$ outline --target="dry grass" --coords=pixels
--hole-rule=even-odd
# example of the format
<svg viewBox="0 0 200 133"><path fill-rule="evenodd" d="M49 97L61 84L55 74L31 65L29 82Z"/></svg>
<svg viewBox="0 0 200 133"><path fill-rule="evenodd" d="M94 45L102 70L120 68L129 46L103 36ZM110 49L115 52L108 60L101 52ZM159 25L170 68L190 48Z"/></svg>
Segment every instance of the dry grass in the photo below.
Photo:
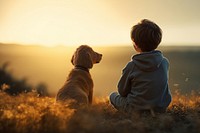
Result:
<svg viewBox="0 0 200 133"><path fill-rule="evenodd" d="M79 110L70 109L68 106L70 104L62 105L55 102L55 98L47 97L38 97L36 93L33 92L29 93L21 94L18 96L10 96L3 92L0 92L0 133L39 133L37 132L45 133L74 133L78 132L83 133L105 133L109 132L116 133L143 132L141 133L152 132L177 132L184 133L188 132L192 133L200 132L200 96L193 94L189 96L184 96L177 93L173 95L173 101L165 114L156 114L155 119L148 114L140 114L135 113L131 114L125 114L121 112L116 111L109 103L107 97L103 98L94 98L94 104L90 107L86 108L82 108Z"/></svg>

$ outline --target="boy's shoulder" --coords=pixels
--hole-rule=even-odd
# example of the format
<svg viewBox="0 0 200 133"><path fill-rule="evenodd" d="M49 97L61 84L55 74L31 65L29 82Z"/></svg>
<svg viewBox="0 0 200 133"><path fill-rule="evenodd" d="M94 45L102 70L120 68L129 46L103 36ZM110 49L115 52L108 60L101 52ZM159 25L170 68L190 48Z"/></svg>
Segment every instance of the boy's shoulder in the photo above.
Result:
<svg viewBox="0 0 200 133"><path fill-rule="evenodd" d="M123 71L126 70L133 70L133 69L135 65L134 61L132 60L128 62L124 68Z"/></svg>
<svg viewBox="0 0 200 133"><path fill-rule="evenodd" d="M167 57L163 56L163 58L166 62L170 62L169 61Z"/></svg>
<svg viewBox="0 0 200 133"><path fill-rule="evenodd" d="M163 61L162 61L165 67L167 67L169 70L169 64L170 66L169 60L165 57L163 57Z"/></svg>

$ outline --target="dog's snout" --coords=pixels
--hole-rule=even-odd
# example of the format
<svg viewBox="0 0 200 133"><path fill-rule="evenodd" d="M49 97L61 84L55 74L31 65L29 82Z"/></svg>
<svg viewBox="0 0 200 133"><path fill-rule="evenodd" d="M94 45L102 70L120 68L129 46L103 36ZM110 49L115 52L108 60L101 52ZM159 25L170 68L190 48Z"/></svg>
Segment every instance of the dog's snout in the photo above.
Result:
<svg viewBox="0 0 200 133"><path fill-rule="evenodd" d="M103 55L101 54L99 54L99 57L101 61Z"/></svg>
<svg viewBox="0 0 200 133"><path fill-rule="evenodd" d="M96 53L96 63L99 63L101 60L103 55L99 53Z"/></svg>

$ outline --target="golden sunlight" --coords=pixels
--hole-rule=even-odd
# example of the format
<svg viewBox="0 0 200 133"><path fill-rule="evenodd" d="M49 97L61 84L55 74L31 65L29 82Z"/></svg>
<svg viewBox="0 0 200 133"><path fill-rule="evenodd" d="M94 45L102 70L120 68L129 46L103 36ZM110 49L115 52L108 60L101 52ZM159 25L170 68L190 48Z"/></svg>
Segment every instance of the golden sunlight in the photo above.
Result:
<svg viewBox="0 0 200 133"><path fill-rule="evenodd" d="M92 45L113 44L115 45L130 44L131 40L129 36L132 25L145 18L150 19L158 23L164 31L163 42L171 44L178 43L182 44L187 43L198 44L200 41L199 35L200 27L199 25L200 17L196 15L198 11L198 1L192 3L190 2L181 2L183 6L179 6L180 2L179 0L171 2L167 2L156 0L152 1L130 0L89 0L45 0L17 0L13 1L9 0L0 0L0 43L7 43L30 44L39 44L48 46L63 45L89 44ZM183 15L184 11L188 15Z"/></svg>
<svg viewBox="0 0 200 133"><path fill-rule="evenodd" d="M33 1L19 0L11 3L8 2L4 4L5 12L6 12L3 16L2 22L0 22L2 26L1 29L2 33L0 32L1 37L0 42L27 44L40 44L48 46L59 45L71 45L83 43L96 44L105 44L113 43L114 38L117 38L113 34L106 32L106 30L115 29L114 24L110 23L115 20L115 16L112 15L112 9L105 7L103 2L99 1L92 1L88 0L84 1L67 1L63 0L59 1L54 0L52 1L45 0L41 1L39 0ZM117 39L115 39L115 43L122 43L124 42ZM110 17L104 15L110 13ZM103 26L107 23L107 27ZM128 38L129 36L125 34ZM108 22L105 21L109 20Z"/></svg>

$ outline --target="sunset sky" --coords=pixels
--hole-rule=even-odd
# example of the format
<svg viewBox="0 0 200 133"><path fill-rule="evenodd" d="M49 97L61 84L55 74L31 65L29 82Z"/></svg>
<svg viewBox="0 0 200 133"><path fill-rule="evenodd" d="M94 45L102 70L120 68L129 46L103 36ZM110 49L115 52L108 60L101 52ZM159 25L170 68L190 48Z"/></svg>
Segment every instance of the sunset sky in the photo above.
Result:
<svg viewBox="0 0 200 133"><path fill-rule="evenodd" d="M130 30L132 26L142 19L145 18L149 19L157 23L163 29L163 38L162 43L163 45L167 44L172 45L176 44L183 45L188 45L193 44L200 45L200 15L199 11L200 0L0 0L0 43L7 43L30 44L39 44L48 46L63 45L89 44L92 45L112 45L129 44L131 43L130 34Z"/></svg>

